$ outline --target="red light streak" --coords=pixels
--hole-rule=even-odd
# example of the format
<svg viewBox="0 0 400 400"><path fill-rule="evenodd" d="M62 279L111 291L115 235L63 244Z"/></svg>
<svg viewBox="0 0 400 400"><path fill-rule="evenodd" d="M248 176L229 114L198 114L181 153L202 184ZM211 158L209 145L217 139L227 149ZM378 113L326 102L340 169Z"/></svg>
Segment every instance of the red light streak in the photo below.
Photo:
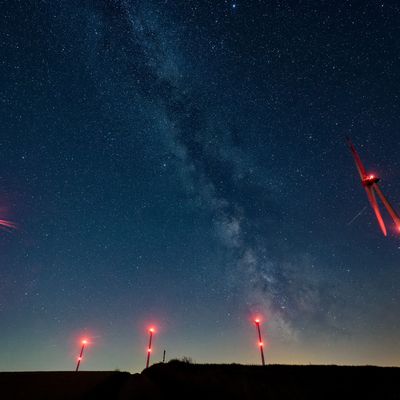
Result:
<svg viewBox="0 0 400 400"><path fill-rule="evenodd" d="M12 229L17 229L17 225L14 223L10 221L2 219L0 219L0 227Z"/></svg>

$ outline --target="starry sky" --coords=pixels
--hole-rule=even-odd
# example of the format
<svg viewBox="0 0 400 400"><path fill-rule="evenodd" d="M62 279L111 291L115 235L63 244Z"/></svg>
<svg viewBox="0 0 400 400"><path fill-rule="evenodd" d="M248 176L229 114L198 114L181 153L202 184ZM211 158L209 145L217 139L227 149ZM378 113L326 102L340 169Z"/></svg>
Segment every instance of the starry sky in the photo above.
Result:
<svg viewBox="0 0 400 400"><path fill-rule="evenodd" d="M344 137L349 134L368 168L382 177L381 188L398 210L400 201L400 57L400 8L397 1L329 1L131 0L1 1L0 83L0 217L18 223L17 230L0 230L0 370L73 370L81 337L90 339L81 369L141 371L145 365L148 326L156 326L152 361L160 361L165 348L168 359L186 356L197 362L260 363L253 317L261 315L267 363L319 363L400 365L400 296L399 239L387 214L388 238L382 235L368 203Z"/></svg>

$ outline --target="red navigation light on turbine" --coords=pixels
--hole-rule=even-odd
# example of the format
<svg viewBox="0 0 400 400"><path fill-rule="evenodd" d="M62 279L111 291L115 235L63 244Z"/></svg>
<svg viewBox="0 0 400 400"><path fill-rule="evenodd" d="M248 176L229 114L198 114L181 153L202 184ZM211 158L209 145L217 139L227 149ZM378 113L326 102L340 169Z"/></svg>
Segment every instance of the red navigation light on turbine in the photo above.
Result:
<svg viewBox="0 0 400 400"><path fill-rule="evenodd" d="M152 351L152 342L153 334L155 333L155 329L152 325L148 330L149 334L149 342L147 350L146 364L146 368L150 367L149 366L150 359L150 355Z"/></svg>
<svg viewBox="0 0 400 400"><path fill-rule="evenodd" d="M364 187L366 186L370 187L371 186L375 183L379 182L380 178L373 174L369 174L371 175L366 176L361 180Z"/></svg>
<svg viewBox="0 0 400 400"><path fill-rule="evenodd" d="M256 326L258 338L258 345L260 350L261 360L263 366L265 365L265 361L263 349L263 344L260 327L260 318L258 317L257 316L254 320L254 322Z"/></svg>
<svg viewBox="0 0 400 400"><path fill-rule="evenodd" d="M88 343L88 341L86 338L81 340L81 348L80 353L77 359L76 372L78 372L80 364L83 358L83 354L85 347Z"/></svg>

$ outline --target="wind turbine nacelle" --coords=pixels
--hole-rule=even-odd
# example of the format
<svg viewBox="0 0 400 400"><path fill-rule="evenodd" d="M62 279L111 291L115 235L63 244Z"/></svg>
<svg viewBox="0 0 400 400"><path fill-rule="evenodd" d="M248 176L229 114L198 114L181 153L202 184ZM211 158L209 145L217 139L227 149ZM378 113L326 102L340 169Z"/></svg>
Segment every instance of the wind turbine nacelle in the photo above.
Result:
<svg viewBox="0 0 400 400"><path fill-rule="evenodd" d="M372 175L367 175L366 177L362 179L362 184L364 187L369 186L367 187L371 186L375 183L379 182L380 178L376 177L377 176L370 174Z"/></svg>

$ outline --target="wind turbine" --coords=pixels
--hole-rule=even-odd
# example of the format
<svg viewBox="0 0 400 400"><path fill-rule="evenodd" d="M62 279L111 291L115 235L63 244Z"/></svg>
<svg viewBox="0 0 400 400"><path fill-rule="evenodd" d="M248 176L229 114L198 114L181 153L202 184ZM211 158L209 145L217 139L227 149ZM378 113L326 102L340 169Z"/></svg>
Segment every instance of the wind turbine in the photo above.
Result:
<svg viewBox="0 0 400 400"><path fill-rule="evenodd" d="M376 199L375 193L379 196L384 206L390 215L394 222L398 231L400 231L400 218L387 199L383 193L378 185L380 178L373 174L367 173L367 172L350 138L346 137L346 140L352 153L356 166L360 176L362 185L365 189L370 204L375 213L377 219L383 234L387 237L387 232L386 227L384 222Z"/></svg>

